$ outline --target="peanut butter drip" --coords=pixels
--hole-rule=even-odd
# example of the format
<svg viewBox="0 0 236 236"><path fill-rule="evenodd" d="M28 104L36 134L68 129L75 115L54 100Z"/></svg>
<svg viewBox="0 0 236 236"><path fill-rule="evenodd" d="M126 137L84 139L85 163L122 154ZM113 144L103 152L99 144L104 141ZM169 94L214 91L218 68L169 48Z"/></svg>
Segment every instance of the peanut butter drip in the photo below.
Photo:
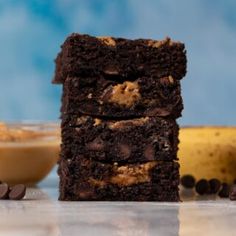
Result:
<svg viewBox="0 0 236 236"><path fill-rule="evenodd" d="M82 125L83 124L87 122L85 121L87 121L89 117L87 116L81 116L79 117L78 117L76 121L76 125Z"/></svg>
<svg viewBox="0 0 236 236"><path fill-rule="evenodd" d="M125 106L129 108L130 107L137 101L141 98L141 96L139 92L139 86L137 82L135 82L125 81L124 83L116 85L112 88L111 95L109 101L109 102L114 103Z"/></svg>
<svg viewBox="0 0 236 236"><path fill-rule="evenodd" d="M143 118L138 118L134 119L121 121L111 122L109 124L109 128L112 129L117 129L124 128L131 125L134 126L140 126L146 123L149 119L149 117L141 117Z"/></svg>
<svg viewBox="0 0 236 236"><path fill-rule="evenodd" d="M96 118L95 117L93 126L97 126L101 124L102 123L101 119Z"/></svg>
<svg viewBox="0 0 236 236"><path fill-rule="evenodd" d="M171 41L171 39L167 37L168 38L164 38L166 39L160 41L152 40L148 40L147 45L148 46L157 48L161 46L166 45L172 46L175 42Z"/></svg>
<svg viewBox="0 0 236 236"><path fill-rule="evenodd" d="M116 42L115 41L112 37L104 36L101 36L97 37L98 40L102 42L108 46L112 46L115 47L116 46Z"/></svg>
<svg viewBox="0 0 236 236"><path fill-rule="evenodd" d="M114 176L111 177L105 180L97 180L93 178L89 178L89 182L94 185L96 186L103 187L107 184L116 184L120 186L129 186L135 184L147 182L151 181L150 180L150 173L149 175L150 170L154 168L157 164L157 161L152 161L154 162L149 162L142 164L130 166L114 166Z"/></svg>
<svg viewBox="0 0 236 236"><path fill-rule="evenodd" d="M102 180L98 180L91 177L89 179L89 183L95 186L103 187L108 183L106 181Z"/></svg>

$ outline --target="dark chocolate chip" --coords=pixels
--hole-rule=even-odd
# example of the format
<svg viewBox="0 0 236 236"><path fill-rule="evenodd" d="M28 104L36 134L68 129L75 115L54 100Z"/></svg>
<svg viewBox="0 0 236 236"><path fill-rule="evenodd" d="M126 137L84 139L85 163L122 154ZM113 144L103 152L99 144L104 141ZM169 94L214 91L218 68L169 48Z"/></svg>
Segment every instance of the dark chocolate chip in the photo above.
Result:
<svg viewBox="0 0 236 236"><path fill-rule="evenodd" d="M96 138L92 141L93 142L87 143L86 147L88 150L97 151L102 151L104 148L104 143L102 139L98 137Z"/></svg>
<svg viewBox="0 0 236 236"><path fill-rule="evenodd" d="M185 175L183 176L182 176L180 181L181 181L182 186L184 186L186 188L193 188L195 185L195 178L191 175Z"/></svg>
<svg viewBox="0 0 236 236"><path fill-rule="evenodd" d="M154 160L155 158L155 151L153 145L149 144L149 146L148 144L144 151L144 155L147 160Z"/></svg>
<svg viewBox="0 0 236 236"><path fill-rule="evenodd" d="M22 184L18 184L18 185L13 186L9 194L9 199L14 200L20 200L24 198L26 191L26 186Z"/></svg>
<svg viewBox="0 0 236 236"><path fill-rule="evenodd" d="M209 193L209 191L210 187L208 181L206 179L203 179L199 180L196 184L195 189L198 194L201 195Z"/></svg>
<svg viewBox="0 0 236 236"><path fill-rule="evenodd" d="M229 197L230 188L228 184L226 183L222 183L221 189L218 195L222 198L226 198Z"/></svg>
<svg viewBox="0 0 236 236"><path fill-rule="evenodd" d="M130 157L131 153L131 149L129 145L125 144L119 144L118 148L119 146L119 149L120 155L126 159L128 159Z"/></svg>
<svg viewBox="0 0 236 236"><path fill-rule="evenodd" d="M229 195L230 200L235 201L236 199L236 184L235 184L231 187Z"/></svg>
<svg viewBox="0 0 236 236"><path fill-rule="evenodd" d="M212 194L215 194L219 191L221 186L221 182L217 179L213 178L214 179L210 179L209 182L210 188L210 192L208 193Z"/></svg>
<svg viewBox="0 0 236 236"><path fill-rule="evenodd" d="M3 184L0 184L0 199L8 199L9 190L9 186L5 183L1 183Z"/></svg>

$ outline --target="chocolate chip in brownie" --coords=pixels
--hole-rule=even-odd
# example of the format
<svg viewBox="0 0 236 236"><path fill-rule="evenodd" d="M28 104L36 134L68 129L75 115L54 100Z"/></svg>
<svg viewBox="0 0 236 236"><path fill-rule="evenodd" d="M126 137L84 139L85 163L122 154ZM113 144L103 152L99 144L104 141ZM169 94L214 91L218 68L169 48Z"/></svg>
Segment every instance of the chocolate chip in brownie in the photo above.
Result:
<svg viewBox="0 0 236 236"><path fill-rule="evenodd" d="M118 147L119 151L122 157L123 155L124 159L128 159L130 157L131 153L131 147L129 145L125 144L119 144Z"/></svg>
<svg viewBox="0 0 236 236"><path fill-rule="evenodd" d="M150 145L147 145L144 151L144 155L147 160L154 160L155 158L155 151L153 145L149 144Z"/></svg>
<svg viewBox="0 0 236 236"><path fill-rule="evenodd" d="M181 181L182 186L184 186L186 188L193 188L195 186L195 182L196 182L194 177L191 175L185 175L183 176L182 176L180 181Z"/></svg>
<svg viewBox="0 0 236 236"><path fill-rule="evenodd" d="M104 148L104 144L103 140L99 138L95 138L92 142L88 143L87 144L86 146L88 150L97 151L102 151Z"/></svg>
<svg viewBox="0 0 236 236"><path fill-rule="evenodd" d="M200 179L196 184L195 189L198 194L201 195L209 193L210 186L209 185L208 181L205 179Z"/></svg>

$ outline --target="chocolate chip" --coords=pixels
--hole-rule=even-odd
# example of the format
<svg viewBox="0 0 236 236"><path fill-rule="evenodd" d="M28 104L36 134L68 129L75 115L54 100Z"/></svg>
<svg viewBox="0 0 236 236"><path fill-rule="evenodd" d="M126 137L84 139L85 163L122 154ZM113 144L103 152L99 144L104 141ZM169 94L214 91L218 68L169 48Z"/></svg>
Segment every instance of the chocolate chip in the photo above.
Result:
<svg viewBox="0 0 236 236"><path fill-rule="evenodd" d="M95 151L102 151L104 148L104 143L102 139L98 137L96 138L92 141L93 142L87 143L86 147L88 150Z"/></svg>
<svg viewBox="0 0 236 236"><path fill-rule="evenodd" d="M229 197L230 188L228 184L226 183L222 183L222 186L220 191L218 195L222 198L225 198Z"/></svg>
<svg viewBox="0 0 236 236"><path fill-rule="evenodd" d="M20 184L13 186L9 194L9 199L14 200L20 200L24 198L26 191L26 186L23 184Z"/></svg>
<svg viewBox="0 0 236 236"><path fill-rule="evenodd" d="M186 188L193 188L195 185L195 178L191 175L185 175L183 176L182 176L180 181L181 181L182 186L184 186Z"/></svg>
<svg viewBox="0 0 236 236"><path fill-rule="evenodd" d="M0 199L8 199L9 190L9 186L5 183L1 183L3 184L0 184Z"/></svg>
<svg viewBox="0 0 236 236"><path fill-rule="evenodd" d="M206 179L203 179L199 180L196 184L195 189L198 194L201 195L209 193L209 191L210 187L208 181Z"/></svg>
<svg viewBox="0 0 236 236"><path fill-rule="evenodd" d="M151 160L150 161L155 159L155 151L153 145L149 144L150 145L147 145L144 151L144 155L147 160Z"/></svg>
<svg viewBox="0 0 236 236"><path fill-rule="evenodd" d="M210 192L208 193L215 194L219 191L221 186L221 182L217 179L213 178L214 179L210 179L209 182L210 188Z"/></svg>
<svg viewBox="0 0 236 236"><path fill-rule="evenodd" d="M121 144L117 147L119 147L119 151L120 155L126 159L128 159L130 157L131 153L131 149L129 145L125 144Z"/></svg>
<svg viewBox="0 0 236 236"><path fill-rule="evenodd" d="M235 201L236 199L236 184L234 184L231 188L229 195L230 200Z"/></svg>

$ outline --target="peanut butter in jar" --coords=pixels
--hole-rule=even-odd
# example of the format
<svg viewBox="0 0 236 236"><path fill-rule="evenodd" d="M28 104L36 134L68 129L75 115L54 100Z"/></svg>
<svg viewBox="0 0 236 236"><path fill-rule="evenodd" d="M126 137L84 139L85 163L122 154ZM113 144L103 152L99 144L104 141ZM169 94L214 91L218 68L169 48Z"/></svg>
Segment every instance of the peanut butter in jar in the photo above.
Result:
<svg viewBox="0 0 236 236"><path fill-rule="evenodd" d="M60 144L60 132L59 125L55 123L6 123L0 122L0 180L12 184L23 183L29 185L34 185L45 177L52 169L58 160Z"/></svg>

